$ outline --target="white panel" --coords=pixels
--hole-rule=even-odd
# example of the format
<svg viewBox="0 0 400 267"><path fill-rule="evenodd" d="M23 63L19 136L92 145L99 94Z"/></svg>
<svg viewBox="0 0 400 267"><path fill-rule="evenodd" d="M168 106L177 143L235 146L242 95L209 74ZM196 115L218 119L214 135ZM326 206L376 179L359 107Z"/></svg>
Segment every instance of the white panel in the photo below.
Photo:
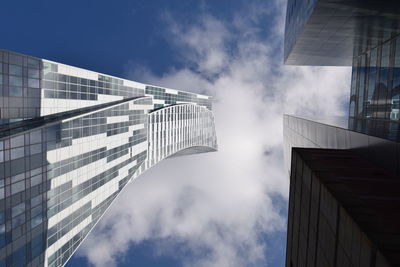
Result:
<svg viewBox="0 0 400 267"><path fill-rule="evenodd" d="M153 103L156 104L163 104L164 106L165 102L164 100L157 99L153 99Z"/></svg>
<svg viewBox="0 0 400 267"><path fill-rule="evenodd" d="M126 115L122 116L111 116L106 118L107 122L108 123L106 124L111 123L128 122L129 120L129 115Z"/></svg>
<svg viewBox="0 0 400 267"><path fill-rule="evenodd" d="M174 89L171 89L165 88L165 92L171 94L176 94L177 96L178 92L178 91Z"/></svg>
<svg viewBox="0 0 400 267"><path fill-rule="evenodd" d="M110 102L120 100L124 99L123 98L122 96L108 95L98 94L98 101L100 101L99 104L102 103Z"/></svg>
<svg viewBox="0 0 400 267"><path fill-rule="evenodd" d="M56 64L58 67L58 73L66 75L78 76L79 77L94 80L98 80L98 73L93 71L88 70L72 66L59 63L48 60L43 60L44 62L48 62L54 64Z"/></svg>
<svg viewBox="0 0 400 267"><path fill-rule="evenodd" d="M140 89L145 89L146 85L141 83L129 80L123 79L123 84L126 86L132 87Z"/></svg>
<svg viewBox="0 0 400 267"><path fill-rule="evenodd" d="M197 93L197 97L203 99L209 99L209 96L198 94Z"/></svg>

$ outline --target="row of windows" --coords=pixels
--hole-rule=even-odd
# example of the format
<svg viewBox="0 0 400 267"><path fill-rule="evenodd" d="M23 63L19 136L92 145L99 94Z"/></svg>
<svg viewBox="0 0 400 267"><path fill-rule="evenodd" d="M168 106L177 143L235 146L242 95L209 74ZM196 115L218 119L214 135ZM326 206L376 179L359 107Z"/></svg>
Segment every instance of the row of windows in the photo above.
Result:
<svg viewBox="0 0 400 267"><path fill-rule="evenodd" d="M95 94L78 93L70 92L65 92L59 91L45 90L44 93L44 97L47 98L66 99L71 99L88 100L92 100L94 101L98 100L98 96Z"/></svg>
<svg viewBox="0 0 400 267"><path fill-rule="evenodd" d="M99 81L61 74L56 72L57 68L53 68L47 67L48 62L45 65L45 70L43 75L44 79L43 84L43 88L59 91L84 92L95 94L101 94L121 96L128 97L139 96L144 95L144 90L123 85L123 81L118 79L113 78L99 75ZM53 95L49 98L58 98L58 95ZM74 99L81 99L79 98L71 98ZM87 98L90 100L95 100L93 99Z"/></svg>
<svg viewBox="0 0 400 267"><path fill-rule="evenodd" d="M20 66L32 68L40 69L41 64L41 60L26 56L12 53L4 51L0 51L0 62L2 62Z"/></svg>
<svg viewBox="0 0 400 267"><path fill-rule="evenodd" d="M0 51L0 78L0 96L9 97L11 98L4 98L5 103L0 103L0 116L1 120L0 124L7 124L18 119L28 119L36 116L40 116L40 90L41 84L40 80L41 76L41 60L4 51Z"/></svg>
<svg viewBox="0 0 400 267"><path fill-rule="evenodd" d="M21 77L21 76L31 78L39 79L40 77L40 70L38 69L24 67L16 65L1 63L0 64L0 73L4 73L9 75Z"/></svg>
<svg viewBox="0 0 400 267"><path fill-rule="evenodd" d="M154 87L150 86L146 86L146 91L144 92L148 95L153 95L155 99L156 99L175 102L169 104L176 104L176 101L192 103L195 103L208 108L211 109L211 101L210 96L208 99L200 98L195 94L194 93L178 91L178 92L179 93L175 94L166 93L166 90L162 88Z"/></svg>
<svg viewBox="0 0 400 267"><path fill-rule="evenodd" d="M136 96L140 96L144 95L143 89L141 89L130 87L115 85L105 86L101 86L82 84L75 84L66 82L62 82L43 80L43 88L47 89L58 90L78 92L86 92L103 94L112 95L129 96L131 97Z"/></svg>
<svg viewBox="0 0 400 267"><path fill-rule="evenodd" d="M20 135L12 138L1 141L0 142L0 150L1 150L19 147L31 144L36 144L41 142L42 141L42 137L41 130L37 130L31 132L24 135Z"/></svg>
<svg viewBox="0 0 400 267"><path fill-rule="evenodd" d="M4 82L8 77L8 80L7 85L10 87L19 87L26 86L32 88L40 88L40 80L35 78L27 78L27 79L23 77L10 75L4 75L4 77L3 79L3 75L0 74L0 84L5 84Z"/></svg>

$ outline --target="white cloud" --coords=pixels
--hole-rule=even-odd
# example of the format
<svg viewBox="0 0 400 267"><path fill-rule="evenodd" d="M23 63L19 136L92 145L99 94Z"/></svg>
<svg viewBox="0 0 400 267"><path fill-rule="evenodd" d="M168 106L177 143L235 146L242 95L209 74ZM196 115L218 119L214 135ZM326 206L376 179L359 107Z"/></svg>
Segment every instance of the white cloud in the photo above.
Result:
<svg viewBox="0 0 400 267"><path fill-rule="evenodd" d="M111 266L127 251L128 247L146 240L153 240L159 244L156 253L165 253L179 258L188 266L259 266L268 262L267 255L274 252L262 240L261 235L286 230L285 219L278 211L280 207L274 206L273 196L288 197L288 179L283 168L282 143L282 113L298 113L316 115L346 115L341 108L347 99L350 77L348 68L326 68L281 66L282 52L282 17L272 14L283 14L281 2L276 5L262 6L249 5L248 9L239 11L231 21L222 21L208 14L200 14L193 24L184 26L169 18L169 41L186 63L188 68L172 70L160 77L145 69L129 70L133 79L163 86L210 94L215 97L214 108L219 146L219 152L177 158L165 161L154 167L127 187L85 242L80 251L95 266ZM263 36L263 27L272 27L268 41ZM259 24L266 15L271 16L269 25Z"/></svg>

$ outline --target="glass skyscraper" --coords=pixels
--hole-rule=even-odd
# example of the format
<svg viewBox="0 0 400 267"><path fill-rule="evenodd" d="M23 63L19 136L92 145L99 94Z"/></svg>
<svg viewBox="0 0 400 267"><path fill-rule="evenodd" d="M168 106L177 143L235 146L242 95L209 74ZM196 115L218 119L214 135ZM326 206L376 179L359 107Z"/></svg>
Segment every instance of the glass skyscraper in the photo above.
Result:
<svg viewBox="0 0 400 267"><path fill-rule="evenodd" d="M290 186L286 267L305 266L366 266L377 267L400 266L400 205L398 199L400 192L400 40L400 2L389 0L366 0L362 1L342 0L288 0L286 22L284 56L285 63L290 65L329 66L352 66L352 77L349 98L349 116L345 118L308 118L289 115L284 115L285 164L291 181Z"/></svg>
<svg viewBox="0 0 400 267"><path fill-rule="evenodd" d="M0 49L0 266L60 266L64 265L123 188L140 174L163 159L179 155L216 151L217 146L211 97L203 95L148 85L54 62L6 51Z"/></svg>

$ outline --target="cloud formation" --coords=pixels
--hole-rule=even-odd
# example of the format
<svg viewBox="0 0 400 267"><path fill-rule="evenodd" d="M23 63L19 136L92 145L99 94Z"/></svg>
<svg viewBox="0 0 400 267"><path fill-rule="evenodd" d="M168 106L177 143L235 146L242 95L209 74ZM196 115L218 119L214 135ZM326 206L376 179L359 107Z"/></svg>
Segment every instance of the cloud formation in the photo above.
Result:
<svg viewBox="0 0 400 267"><path fill-rule="evenodd" d="M135 80L157 85L213 95L219 152L187 156L164 161L127 186L84 243L79 253L96 266L113 266L119 258L123 257L130 246L149 240L158 244L155 253L171 255L178 258L187 266L257 266L269 264L268 255L274 254L274 249L267 246L266 238L276 232L286 230L286 214L282 214L282 202L274 199L287 199L289 181L284 169L282 147L282 114L289 113L311 115L346 115L343 105L347 102L350 79L349 68L326 68L282 66L283 1L270 2L266 4L253 3L233 16L230 21L225 21L204 12L193 19L192 23L184 25L170 16L164 16L167 27L166 38L185 64L185 68L173 69L161 76L154 75L149 69L136 66L128 69L129 76Z"/></svg>

